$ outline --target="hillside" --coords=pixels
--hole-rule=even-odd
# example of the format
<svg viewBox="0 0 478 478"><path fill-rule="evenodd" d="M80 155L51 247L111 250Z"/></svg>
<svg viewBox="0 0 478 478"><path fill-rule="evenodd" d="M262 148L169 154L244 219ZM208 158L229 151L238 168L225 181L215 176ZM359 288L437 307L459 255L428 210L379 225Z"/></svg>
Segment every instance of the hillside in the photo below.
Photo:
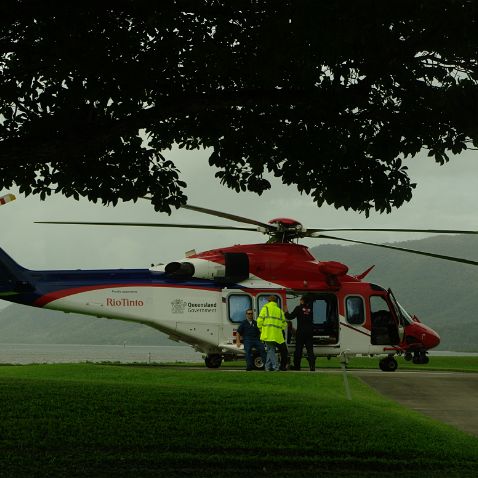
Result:
<svg viewBox="0 0 478 478"><path fill-rule="evenodd" d="M349 265L351 275L360 273L372 265L377 265L366 279L392 289L400 302L410 313L415 314L425 323L438 331L442 339L441 350L467 351L478 351L478 267L361 245L346 246L334 245L322 245L311 249L314 255L321 260L336 260ZM45 310L15 305L11 305L4 309L0 309L0 343L61 343L84 344L121 344L125 342L132 345L176 345L163 334L149 327L138 324ZM458 235L454 236L438 236L427 239L397 243L392 245L478 260L478 237Z"/></svg>
<svg viewBox="0 0 478 478"><path fill-rule="evenodd" d="M0 311L0 343L61 344L121 344L125 342L130 345L178 345L178 343L169 340L167 336L156 330L141 324L115 320L100 319L94 317L35 308L13 304Z"/></svg>
<svg viewBox="0 0 478 478"><path fill-rule="evenodd" d="M345 246L335 245L323 245L310 249L319 260L334 260L348 264L351 274L359 274L375 263L375 267L366 279L387 288L391 288L399 301L406 309L439 333L442 339L439 349L459 351L478 351L478 267L411 254L362 245ZM426 239L393 243L393 246L401 247L471 259L478 261L478 237L457 235L455 236L437 236Z"/></svg>

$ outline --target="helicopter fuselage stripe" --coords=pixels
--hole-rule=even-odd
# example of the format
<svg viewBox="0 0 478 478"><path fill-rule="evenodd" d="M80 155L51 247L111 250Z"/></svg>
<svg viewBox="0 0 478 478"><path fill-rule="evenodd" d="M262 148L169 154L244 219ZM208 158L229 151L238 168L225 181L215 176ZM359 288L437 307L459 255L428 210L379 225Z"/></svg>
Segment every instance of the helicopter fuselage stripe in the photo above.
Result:
<svg viewBox="0 0 478 478"><path fill-rule="evenodd" d="M82 286L73 288L61 289L43 295L34 301L32 305L39 307L42 307L51 302L56 300L81 293L105 289L112 288L137 288L164 287L182 289L191 289L209 291L218 291L222 290L218 287L197 286L182 284L160 283L110 283L112 284L85 286Z"/></svg>

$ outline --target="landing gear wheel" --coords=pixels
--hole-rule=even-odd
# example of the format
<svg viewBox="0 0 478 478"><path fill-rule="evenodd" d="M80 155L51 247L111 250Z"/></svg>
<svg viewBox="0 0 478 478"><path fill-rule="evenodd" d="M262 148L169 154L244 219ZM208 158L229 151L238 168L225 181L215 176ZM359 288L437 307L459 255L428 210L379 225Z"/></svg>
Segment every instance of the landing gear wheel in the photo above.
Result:
<svg viewBox="0 0 478 478"><path fill-rule="evenodd" d="M416 364L425 364L429 363L429 358L426 354L426 352L416 352L413 357L413 363Z"/></svg>
<svg viewBox="0 0 478 478"><path fill-rule="evenodd" d="M409 352L407 352L406 354L405 352L404 359L407 361L411 361L413 357L411 353Z"/></svg>
<svg viewBox="0 0 478 478"><path fill-rule="evenodd" d="M388 372L392 372L396 370L398 366L398 364L394 357L387 357L379 361L379 366L382 371Z"/></svg>
<svg viewBox="0 0 478 478"><path fill-rule="evenodd" d="M221 355L217 354L210 354L205 357L205 365L209 368L219 368L222 362L222 358Z"/></svg>
<svg viewBox="0 0 478 478"><path fill-rule="evenodd" d="M263 370L265 366L265 365L259 352L253 352L253 366L254 370Z"/></svg>

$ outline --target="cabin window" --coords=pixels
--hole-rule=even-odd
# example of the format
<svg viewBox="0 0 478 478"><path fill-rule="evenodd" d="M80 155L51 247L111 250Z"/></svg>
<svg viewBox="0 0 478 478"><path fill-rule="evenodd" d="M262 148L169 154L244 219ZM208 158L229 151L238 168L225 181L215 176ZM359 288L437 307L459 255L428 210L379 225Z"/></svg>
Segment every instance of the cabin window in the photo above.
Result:
<svg viewBox="0 0 478 478"><path fill-rule="evenodd" d="M359 325L363 324L365 320L364 307L364 303L362 297L356 296L350 296L346 298L346 313L347 323L355 325Z"/></svg>
<svg viewBox="0 0 478 478"><path fill-rule="evenodd" d="M234 323L238 323L242 322L245 318L245 313L247 309L252 309L252 299L249 295L237 294L232 294L228 296L228 306L229 320Z"/></svg>
<svg viewBox="0 0 478 478"><path fill-rule="evenodd" d="M257 306L258 306L257 310L260 312L263 306L268 303L268 298L272 295L274 295L277 299L277 305L282 308L282 305L281 296L276 294L262 294L257 296Z"/></svg>

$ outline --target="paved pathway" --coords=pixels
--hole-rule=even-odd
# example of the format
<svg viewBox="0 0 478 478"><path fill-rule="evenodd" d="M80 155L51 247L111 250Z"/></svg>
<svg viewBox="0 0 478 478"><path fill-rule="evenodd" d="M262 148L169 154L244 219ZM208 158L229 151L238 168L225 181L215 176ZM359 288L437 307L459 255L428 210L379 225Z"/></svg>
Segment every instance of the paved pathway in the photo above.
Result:
<svg viewBox="0 0 478 478"><path fill-rule="evenodd" d="M388 398L392 399L405 406L429 416L454 426L478 437L478 373L420 372L394 372L386 373L379 371L363 371L353 370L349 374L359 377L366 383Z"/></svg>

